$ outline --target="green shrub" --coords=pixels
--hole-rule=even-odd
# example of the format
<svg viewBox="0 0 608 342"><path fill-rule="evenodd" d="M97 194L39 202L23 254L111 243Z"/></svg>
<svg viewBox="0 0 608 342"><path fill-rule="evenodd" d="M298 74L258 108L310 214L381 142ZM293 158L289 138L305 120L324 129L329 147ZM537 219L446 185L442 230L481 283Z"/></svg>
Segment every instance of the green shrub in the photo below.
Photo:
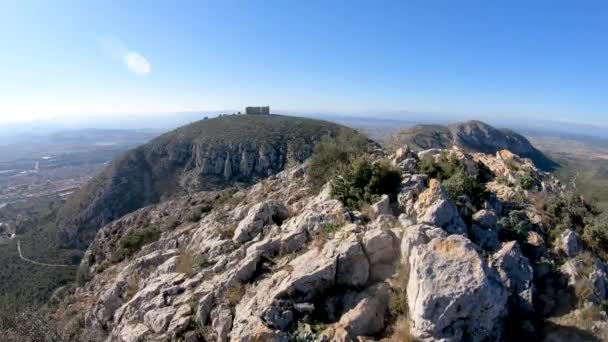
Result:
<svg viewBox="0 0 608 342"><path fill-rule="evenodd" d="M594 217L600 214L600 212L593 203L589 203L579 196L571 192L560 196L556 196L548 200L546 204L546 211L554 218L556 227L559 231L554 234L558 234L565 229L572 229L580 233L589 219Z"/></svg>
<svg viewBox="0 0 608 342"><path fill-rule="evenodd" d="M308 172L311 182L311 188L316 191L320 189L325 183L345 170L352 162L356 158L367 151L369 144L368 139L363 135L355 131L347 129L343 129L334 137L327 135L322 137L320 142L316 146L313 154Z"/></svg>
<svg viewBox="0 0 608 342"><path fill-rule="evenodd" d="M528 173L526 173L519 178L519 182L521 186L524 190L532 190L534 186L534 180L530 174Z"/></svg>
<svg viewBox="0 0 608 342"><path fill-rule="evenodd" d="M436 156L427 156L422 159L420 164L421 172L429 176L429 178L436 178L440 180L447 180L455 174L459 172L463 172L465 169L463 162L454 155L449 156L446 152L442 153L436 158Z"/></svg>
<svg viewBox="0 0 608 342"><path fill-rule="evenodd" d="M509 185L509 182L508 177L501 175L499 177L498 175L495 179L497 183L505 185Z"/></svg>
<svg viewBox="0 0 608 342"><path fill-rule="evenodd" d="M528 233L534 229L534 227L530 221L525 211L526 210L513 210L506 216L501 219L499 223L502 227L501 233L503 241L516 240L522 242L527 240Z"/></svg>
<svg viewBox="0 0 608 342"><path fill-rule="evenodd" d="M583 230L582 238L591 249L599 255L605 258L608 254L608 215L604 214L597 217L588 221Z"/></svg>
<svg viewBox="0 0 608 342"><path fill-rule="evenodd" d="M145 245L158 240L160 238L161 232L159 228L155 226L148 226L142 229L130 229L119 241L119 247L113 257L113 262L118 262L134 254L142 248Z"/></svg>
<svg viewBox="0 0 608 342"><path fill-rule="evenodd" d="M463 204L463 200L465 197L471 200L474 206L481 206L488 197L489 195L484 186L478 181L476 177L468 175L464 170L459 171L448 179L442 182L442 186L450 197L459 204Z"/></svg>
<svg viewBox="0 0 608 342"><path fill-rule="evenodd" d="M519 171L520 169L520 167L518 163L511 159L509 159L505 161L506 168L512 171Z"/></svg>
<svg viewBox="0 0 608 342"><path fill-rule="evenodd" d="M203 269L208 267L213 264L208 258L207 256L203 255L196 255L198 256L194 257L194 267L198 269Z"/></svg>
<svg viewBox="0 0 608 342"><path fill-rule="evenodd" d="M399 171L387 162L383 161L378 163L372 164L367 156L363 156L354 160L350 166L340 175L335 178L332 184L332 195L343 202L348 208L355 209L360 209L363 204L372 202L377 200L378 196L384 194L394 194L401 182L401 176Z"/></svg>

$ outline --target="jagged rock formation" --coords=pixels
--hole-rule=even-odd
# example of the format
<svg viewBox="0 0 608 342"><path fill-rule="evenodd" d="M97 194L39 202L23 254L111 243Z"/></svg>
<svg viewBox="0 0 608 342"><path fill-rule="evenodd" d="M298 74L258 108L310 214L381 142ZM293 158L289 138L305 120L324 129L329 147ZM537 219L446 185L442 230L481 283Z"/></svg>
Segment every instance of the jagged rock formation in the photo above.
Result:
<svg viewBox="0 0 608 342"><path fill-rule="evenodd" d="M283 170L287 166L302 162L312 154L315 143L324 135L334 135L345 127L324 121L275 115L269 116L227 116L196 122L165 134L131 151L111 164L100 174L70 198L60 212L57 224L61 239L68 246L85 247L91 242L97 230L107 223L139 208L180 195L206 190L215 190L241 183L248 184Z"/></svg>
<svg viewBox="0 0 608 342"><path fill-rule="evenodd" d="M531 159L536 166L546 171L553 171L558 165L538 150L523 136L509 129L497 129L480 121L467 121L467 122L451 124L446 126L436 125L418 125L407 129L395 135L394 140L399 145L406 145L419 150L450 148L455 145L464 149L468 152L477 152L489 154L494 154L501 150L508 150L521 157Z"/></svg>
<svg viewBox="0 0 608 342"><path fill-rule="evenodd" d="M559 300L563 293L549 293L547 283L562 264L562 276L574 286L584 280L592 286L585 299L596 304L607 298L607 268L601 259L579 251L573 243L577 238L564 233L562 246L555 251L544 246L542 220L533 221L537 210L527 202L516 203L502 193L503 186L514 192L526 191L516 182L496 185L496 177L515 177L523 169L542 193L562 191L558 181L526 160L502 150L495 155L469 154L460 149L421 152L453 154L465 163L467 172L476 173L483 169L492 174L485 186L491 195L479 209L468 203L456 203L437 180L419 173L420 155L406 148L391 157L393 164L403 172L403 180L396 197L383 196L365 213L350 210L331 196L329 183L317 194L310 193L305 164L291 167L250 187L234 192L202 192L139 210L101 228L81 265L88 281L64 300L56 313L56 320L69 321L74 312L84 313L85 328L99 333L108 341L309 341L402 340L409 336L422 341L499 341L512 336L536 339L548 334L544 325L551 312L544 303ZM539 228L517 242L504 237L502 220L515 208L524 211ZM114 257L128 235L154 224L162 226L157 241L147 242L124 259ZM194 206L212 206L197 220L183 220L183 216ZM404 320L410 323L407 337L397 324ZM607 326L594 321L595 330ZM569 258L560 263L562 254Z"/></svg>

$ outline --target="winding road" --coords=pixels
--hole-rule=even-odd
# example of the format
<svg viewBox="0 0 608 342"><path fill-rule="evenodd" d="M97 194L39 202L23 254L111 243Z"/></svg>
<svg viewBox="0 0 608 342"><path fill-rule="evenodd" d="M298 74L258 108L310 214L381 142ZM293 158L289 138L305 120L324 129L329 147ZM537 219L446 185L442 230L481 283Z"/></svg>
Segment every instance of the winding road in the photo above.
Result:
<svg viewBox="0 0 608 342"><path fill-rule="evenodd" d="M38 262L27 258L22 255L21 245L20 244L20 240L17 240L17 245L18 253L21 259L32 264L49 267L75 267L72 265L49 264Z"/></svg>

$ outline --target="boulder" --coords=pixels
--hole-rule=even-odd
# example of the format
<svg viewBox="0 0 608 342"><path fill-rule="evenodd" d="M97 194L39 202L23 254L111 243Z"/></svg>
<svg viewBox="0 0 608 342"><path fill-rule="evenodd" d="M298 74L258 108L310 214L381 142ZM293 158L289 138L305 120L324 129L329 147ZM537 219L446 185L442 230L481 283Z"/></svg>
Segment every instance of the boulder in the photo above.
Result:
<svg viewBox="0 0 608 342"><path fill-rule="evenodd" d="M580 238L577 233L571 230L567 229L561 234L560 239L559 248L566 256L570 257L574 257L579 254L582 250L582 242Z"/></svg>
<svg viewBox="0 0 608 342"><path fill-rule="evenodd" d="M415 158L408 158L404 160L395 165L397 167L404 173L407 174L412 174L417 172L418 170L418 160Z"/></svg>
<svg viewBox="0 0 608 342"><path fill-rule="evenodd" d="M451 234L466 234L466 226L459 213L457 206L449 197L441 187L439 182L434 179L430 180L429 188L419 195L418 199L414 205L414 210L416 214L417 223L424 223L440 227L444 229Z"/></svg>
<svg viewBox="0 0 608 342"><path fill-rule="evenodd" d="M370 267L368 260L364 251L356 236L352 235L338 245L337 249L338 255L336 279L337 284L346 286L359 287L365 285L368 280Z"/></svg>
<svg viewBox="0 0 608 342"><path fill-rule="evenodd" d="M500 246L498 220L497 216L493 210L487 209L481 209L472 216L473 223L468 231L471 240L483 249L492 251Z"/></svg>
<svg viewBox="0 0 608 342"><path fill-rule="evenodd" d="M333 341L352 341L357 340L357 337L370 336L382 332L385 326L385 318L387 313L389 300L389 293L388 286L384 283L380 283L367 289L356 297L356 305L345 313L336 324L322 333L322 339L324 338Z"/></svg>
<svg viewBox="0 0 608 342"><path fill-rule="evenodd" d="M391 160L393 164L393 165L397 165L403 161L410 158L417 158L417 155L408 147L410 146L405 145L405 146L398 148L393 156Z"/></svg>
<svg viewBox="0 0 608 342"><path fill-rule="evenodd" d="M370 263L372 266L381 263L392 263L395 257L397 251L395 246L397 239L391 231L387 230L374 229L368 231L364 234L362 243Z"/></svg>
<svg viewBox="0 0 608 342"><path fill-rule="evenodd" d="M425 224L415 224L417 225L412 225L405 228L401 241L400 250L402 263L406 271L409 270L409 259L411 254L415 247L426 244L435 238L448 236L447 234L443 229Z"/></svg>
<svg viewBox="0 0 608 342"><path fill-rule="evenodd" d="M216 341L220 342L224 342L228 340L228 335L231 331L233 318L232 313L228 305L223 304L214 309L211 313L212 327L216 335Z"/></svg>
<svg viewBox="0 0 608 342"><path fill-rule="evenodd" d="M271 336L273 341L278 336L272 332L277 331L278 327L291 325L288 311L295 310L294 303L307 303L323 293L329 288L335 285L338 265L338 254L337 249L338 241L333 240L327 242L323 249L313 248L291 260L285 269L274 273L271 277L263 279L256 286L256 290L251 296L245 295L237 305L235 311L234 326L231 333L233 339L238 338L246 340L254 340L262 335ZM340 248L343 252L349 248Z"/></svg>
<svg viewBox="0 0 608 342"><path fill-rule="evenodd" d="M175 315L176 310L173 306L169 306L149 311L144 315L144 323L152 330L157 333L165 332L174 315Z"/></svg>
<svg viewBox="0 0 608 342"><path fill-rule="evenodd" d="M487 209L482 209L475 213L472 217L473 221L481 227L487 229L497 229L498 221L497 215L493 210Z"/></svg>
<svg viewBox="0 0 608 342"><path fill-rule="evenodd" d="M491 264L498 272L508 292L512 304L517 308L529 312L533 311L533 270L528 259L522 253L521 249L516 241L512 241L504 244L502 248L492 256Z"/></svg>
<svg viewBox="0 0 608 342"><path fill-rule="evenodd" d="M468 235L471 240L472 241L484 250L493 251L499 247L500 247L500 241L498 231L490 229L486 229L474 223L468 230Z"/></svg>
<svg viewBox="0 0 608 342"><path fill-rule="evenodd" d="M415 175L406 176L403 178L400 190L397 196L397 200L399 205L402 209L407 215L413 215L413 206L420 193L422 193L426 188L427 176L425 175L413 174Z"/></svg>
<svg viewBox="0 0 608 342"><path fill-rule="evenodd" d="M371 206L371 210L374 217L374 218L379 216L380 215L391 215L392 211L390 207L390 200L389 196L385 194L381 196L381 199L376 202Z"/></svg>
<svg viewBox="0 0 608 342"><path fill-rule="evenodd" d="M419 339L425 341L441 340L446 341L475 341L500 340L502 335L502 320L507 308L507 292L496 272L489 267L477 252L474 245L466 237L459 235L452 235L447 237L438 237L426 244L422 244L413 248L409 261L410 268L407 295L413 334Z"/></svg>
<svg viewBox="0 0 608 342"><path fill-rule="evenodd" d="M120 337L122 342L137 342L145 340L146 336L150 335L151 331L146 325L139 323L140 324L126 326L122 329L120 333Z"/></svg>
<svg viewBox="0 0 608 342"><path fill-rule="evenodd" d="M273 222L281 224L280 223L288 217L288 209L281 202L274 200L269 200L256 204L250 208L247 215L238 225L235 231L233 242L240 243L246 242L254 238L257 234L261 232L264 226Z"/></svg>
<svg viewBox="0 0 608 342"><path fill-rule="evenodd" d="M389 230L384 230L374 229L366 232L363 237L362 244L370 264L370 278L374 281L382 280L390 276L394 271L394 262L399 253L397 248L398 240L394 233Z"/></svg>
<svg viewBox="0 0 608 342"><path fill-rule="evenodd" d="M547 249L546 244L544 240L541 235L531 230L528 234L526 241L527 255L529 255L533 258L538 258L543 255L544 255Z"/></svg>

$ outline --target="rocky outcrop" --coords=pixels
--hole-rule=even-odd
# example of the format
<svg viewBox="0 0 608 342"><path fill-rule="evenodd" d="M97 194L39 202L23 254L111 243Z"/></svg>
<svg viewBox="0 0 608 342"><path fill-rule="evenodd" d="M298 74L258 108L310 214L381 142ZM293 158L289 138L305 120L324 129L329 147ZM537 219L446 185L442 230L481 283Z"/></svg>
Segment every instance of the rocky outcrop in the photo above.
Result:
<svg viewBox="0 0 608 342"><path fill-rule="evenodd" d="M578 255L582 250L582 242L578 234L571 230L567 229L561 234L560 238L559 247L560 251L564 253L568 257L574 257Z"/></svg>
<svg viewBox="0 0 608 342"><path fill-rule="evenodd" d="M416 223L424 223L442 228L449 233L460 234L466 234L466 226L459 213L458 209L453 201L449 197L441 187L440 183L436 179L431 179L429 183L429 188L420 194L414 205L413 210L416 216Z"/></svg>
<svg viewBox="0 0 608 342"><path fill-rule="evenodd" d="M494 250L500 245L499 236L500 229L499 228L497 216L493 210L483 209L475 213L472 218L473 222L468 230L470 239L483 249L490 250Z"/></svg>
<svg viewBox="0 0 608 342"><path fill-rule="evenodd" d="M495 271L489 268L468 239L459 235L452 235L448 237L437 237L427 244L413 248L409 261L410 270L407 294L414 335L421 340L431 341L439 339L447 341L460 341L465 340L474 341L497 340L502 337L502 320L507 312L507 292Z"/></svg>
<svg viewBox="0 0 608 342"><path fill-rule="evenodd" d="M491 264L498 272L508 292L512 305L517 309L530 312L533 311L533 293L534 289L533 282L533 270L528 259L523 254L517 242L512 241L503 245L501 249L492 256Z"/></svg>
<svg viewBox="0 0 608 342"><path fill-rule="evenodd" d="M511 228L502 221L515 207L526 217L543 217L527 203L505 203L497 192L492 192L486 201L469 207L461 216L463 204L452 201L438 181L420 173L417 155L404 147L389 159L402 172L402 183L392 196L383 196L367 210L352 211L331 196L331 183L324 185L319 193L311 194L305 164L291 167L254 185L229 192L201 192L140 209L101 228L81 265L91 279L65 300L62 315L83 311L86 328L100 333L108 342L141 341L360 341L364 339L399 341L411 338L423 341L491 341L517 338L523 330L529 340L544 330L540 327L555 308L562 308L561 296L569 300L569 292L577 292L582 306L597 308L608 295L607 265L586 249L576 235L565 233L555 249L547 250L547 229L540 218L529 218L531 228L510 241ZM468 173L488 172L488 181L509 170L507 160L516 161L523 170L529 162L501 151L498 155L471 155L458 148L426 152L427 156L448 153L465 162ZM157 241L147 241L120 259L114 255L124 237L151 225L160 227ZM235 174L236 166L216 165L221 172ZM521 192L515 184L500 184L513 192ZM543 304L553 301L552 308L545 310ZM194 208L199 215L189 218ZM536 180L536 170L528 169Z"/></svg>
<svg viewBox="0 0 608 342"><path fill-rule="evenodd" d="M553 171L558 165L537 149L523 136L511 130L505 129L497 129L485 123L478 121L467 121L446 126L434 125L417 125L396 134L392 139L402 145L407 145L411 148L418 150L435 150L448 149L455 145L471 153L493 154L501 150L509 150L522 157L531 159L537 166L546 171Z"/></svg>
<svg viewBox="0 0 608 342"><path fill-rule="evenodd" d="M235 232L233 240L238 243L246 242L254 238L257 234L261 232L262 228L272 222L279 225L288 217L288 209L280 202L273 200L270 200L254 205L249 211L247 215L238 225Z"/></svg>

